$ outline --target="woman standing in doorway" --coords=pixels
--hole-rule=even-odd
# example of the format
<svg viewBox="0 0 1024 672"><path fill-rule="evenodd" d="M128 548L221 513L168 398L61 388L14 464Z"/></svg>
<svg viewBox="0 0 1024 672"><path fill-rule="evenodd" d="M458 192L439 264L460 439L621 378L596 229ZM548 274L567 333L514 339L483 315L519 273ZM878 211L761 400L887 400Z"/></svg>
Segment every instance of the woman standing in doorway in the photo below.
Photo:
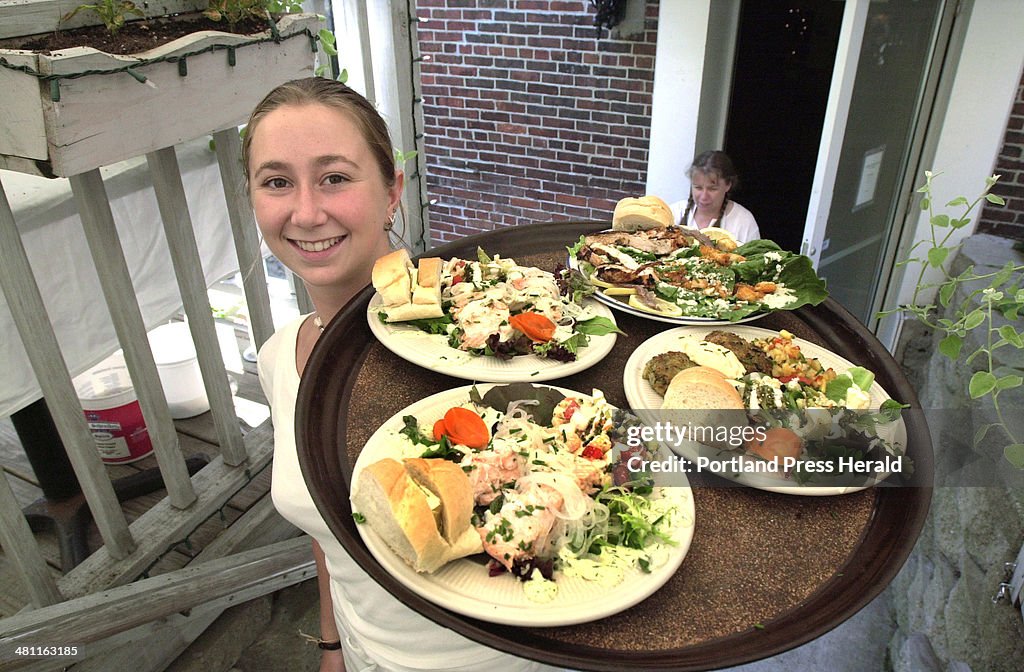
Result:
<svg viewBox="0 0 1024 672"><path fill-rule="evenodd" d="M312 537L320 591L321 671L499 670L507 672L541 670L545 666L484 647L432 622L402 604L365 573L333 535L315 505L299 468L294 424L300 376L324 327L370 281L374 260L390 251L389 234L399 205L404 175L396 166L385 121L367 100L341 83L323 78L310 78L282 84L267 95L252 113L243 145L243 160L252 203L261 233L273 254L302 280L316 309L279 329L259 351L259 376L272 410L275 442L272 481L272 501L283 516Z"/></svg>
<svg viewBox="0 0 1024 672"><path fill-rule="evenodd" d="M674 220L681 226L690 228L703 229L714 226L725 230L732 234L740 244L760 238L759 228L753 215L750 211L729 197L731 192L738 187L738 177L731 159L722 151L708 151L697 156L686 174L691 181L690 197L685 201L676 202L671 205Z"/></svg>

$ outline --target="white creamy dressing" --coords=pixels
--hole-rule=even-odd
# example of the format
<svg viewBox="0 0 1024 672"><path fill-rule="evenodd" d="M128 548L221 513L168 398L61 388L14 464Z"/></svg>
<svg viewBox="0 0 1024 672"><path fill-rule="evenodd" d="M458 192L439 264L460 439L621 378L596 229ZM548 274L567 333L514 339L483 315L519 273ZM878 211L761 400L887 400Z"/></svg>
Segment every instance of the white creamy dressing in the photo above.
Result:
<svg viewBox="0 0 1024 672"><path fill-rule="evenodd" d="M702 340L692 336L683 336L678 339L679 348L694 362L698 365L716 369L730 379L737 379L745 375L746 369L731 350L717 344Z"/></svg>
<svg viewBox="0 0 1024 672"><path fill-rule="evenodd" d="M464 332L463 343L470 348L482 348L491 334L498 332L503 325L507 325L510 315L508 307L502 302L489 298L485 298L471 301L461 308L456 314L458 320Z"/></svg>
<svg viewBox="0 0 1024 672"><path fill-rule="evenodd" d="M781 309L791 304L796 299L796 295L788 288L783 285L777 285L776 291L765 295L760 301L772 309Z"/></svg>

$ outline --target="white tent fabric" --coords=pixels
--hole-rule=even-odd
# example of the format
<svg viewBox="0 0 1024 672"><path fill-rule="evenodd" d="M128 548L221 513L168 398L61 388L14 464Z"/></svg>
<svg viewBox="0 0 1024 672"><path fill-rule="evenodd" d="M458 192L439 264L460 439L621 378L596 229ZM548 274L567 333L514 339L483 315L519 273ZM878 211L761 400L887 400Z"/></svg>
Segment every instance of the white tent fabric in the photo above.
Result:
<svg viewBox="0 0 1024 672"><path fill-rule="evenodd" d="M0 177L66 363L73 377L85 371L120 348L102 292L95 269L67 179L48 179L0 170ZM147 329L155 326L173 316L182 306L145 158L139 157L100 170ZM238 269L238 265L215 154L204 139L176 147L179 164L208 287ZM0 417L5 417L43 396L4 297L0 294L0 411Z"/></svg>

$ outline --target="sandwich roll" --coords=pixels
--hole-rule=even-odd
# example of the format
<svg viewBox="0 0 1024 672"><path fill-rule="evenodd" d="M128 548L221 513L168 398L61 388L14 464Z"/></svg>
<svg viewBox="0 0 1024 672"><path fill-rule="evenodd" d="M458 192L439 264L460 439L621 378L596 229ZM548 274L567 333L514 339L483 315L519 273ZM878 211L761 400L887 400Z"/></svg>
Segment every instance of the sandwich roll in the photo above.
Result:
<svg viewBox="0 0 1024 672"><path fill-rule="evenodd" d="M444 313L442 306L441 287L441 274L444 262L439 258L420 259L418 268L413 266L407 250L402 248L376 260L372 273L372 283L381 298L383 310L388 322L398 322L411 320L442 317Z"/></svg>
<svg viewBox="0 0 1024 672"><path fill-rule="evenodd" d="M399 322L412 320L442 317L444 314L440 304L422 304L406 303L404 304L384 307L384 312L387 318L387 322Z"/></svg>
<svg viewBox="0 0 1024 672"><path fill-rule="evenodd" d="M472 492L468 477L459 466L445 460L414 458L401 463L388 457L369 465L360 472L352 498L354 509L361 513L371 527L389 547L417 572L433 572L451 560L482 551L482 547L479 536L469 523L472 512Z"/></svg>
<svg viewBox="0 0 1024 672"><path fill-rule="evenodd" d="M384 306L390 306L410 303L413 282L412 273L413 266L406 248L401 248L376 260L372 270L371 280L374 287L380 295Z"/></svg>
<svg viewBox="0 0 1024 672"><path fill-rule="evenodd" d="M419 259L415 282L412 292L412 303L418 305L435 305L440 309L441 303L441 274L443 266L442 260L437 257Z"/></svg>
<svg viewBox="0 0 1024 672"><path fill-rule="evenodd" d="M463 532L469 527L474 503L473 489L466 473L459 465L447 460L416 458L403 459L404 469L417 485L433 494L440 502L441 523L438 528L447 542L455 544Z"/></svg>
<svg viewBox="0 0 1024 672"><path fill-rule="evenodd" d="M617 204L613 213L612 229L618 231L633 232L637 231L671 227L674 223L671 209L665 201L655 195L647 195L639 198L623 198Z"/></svg>

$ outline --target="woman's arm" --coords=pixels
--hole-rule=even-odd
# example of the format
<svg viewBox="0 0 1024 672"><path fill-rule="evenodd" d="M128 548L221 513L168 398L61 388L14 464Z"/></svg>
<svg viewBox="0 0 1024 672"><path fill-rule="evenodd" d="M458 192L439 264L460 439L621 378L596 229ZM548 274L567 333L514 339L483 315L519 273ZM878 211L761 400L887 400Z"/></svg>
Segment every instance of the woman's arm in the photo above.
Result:
<svg viewBox="0 0 1024 672"><path fill-rule="evenodd" d="M319 544L313 539L312 544L314 558L317 569L317 582L319 591L320 617L320 638L326 642L336 642L341 640L334 615L333 604L330 589L330 578L326 566L324 553ZM345 667L342 649L324 650L321 657L320 672L345 672Z"/></svg>

